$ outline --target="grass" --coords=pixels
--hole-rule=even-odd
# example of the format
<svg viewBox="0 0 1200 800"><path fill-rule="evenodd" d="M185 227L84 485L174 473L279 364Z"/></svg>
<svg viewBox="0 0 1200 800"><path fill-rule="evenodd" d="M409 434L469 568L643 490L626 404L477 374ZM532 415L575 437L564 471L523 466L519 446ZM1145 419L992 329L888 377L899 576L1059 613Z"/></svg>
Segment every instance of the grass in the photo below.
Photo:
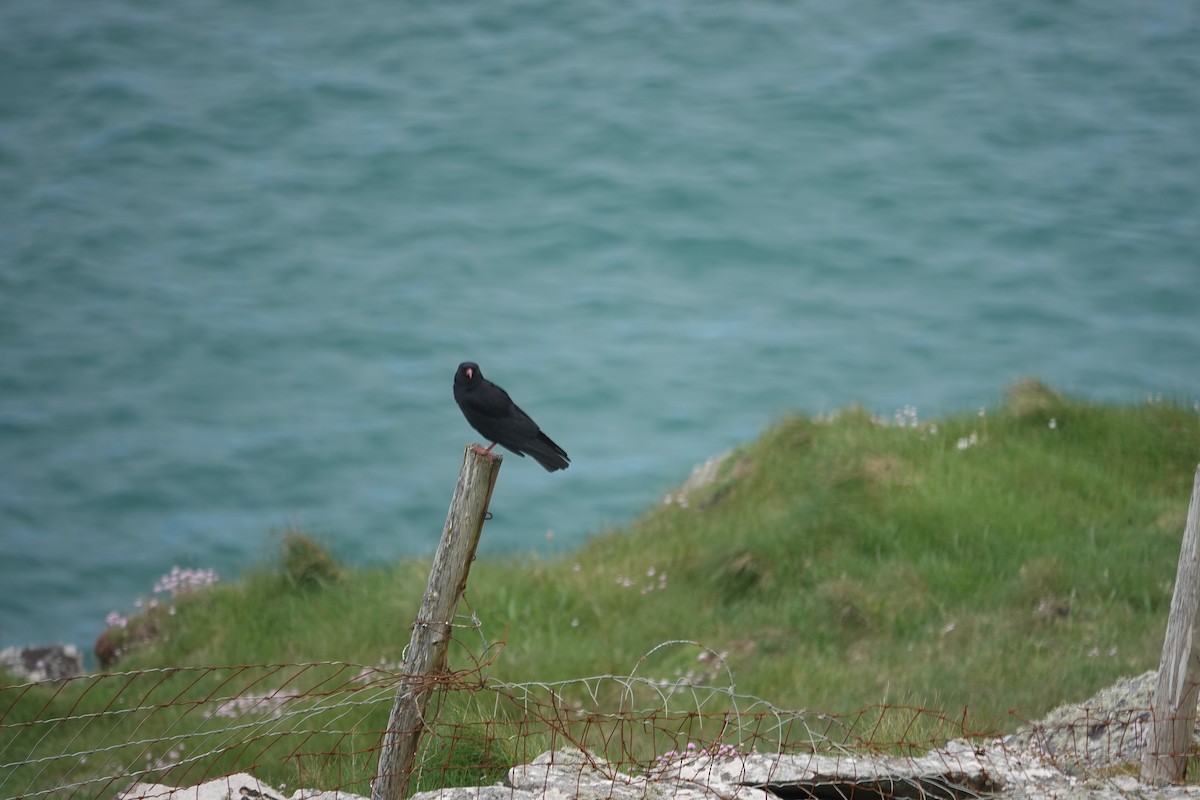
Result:
<svg viewBox="0 0 1200 800"><path fill-rule="evenodd" d="M457 629L451 666L511 684L565 681L536 703L621 710L701 702L697 682L767 699L777 709L814 709L844 741L895 747L914 746L967 733L1005 732L1065 701L1083 699L1115 678L1157 667L1194 469L1200 458L1200 416L1171 402L1110 406L1066 398L1035 382L1016 385L999 408L917 424L911 413L888 425L855 408L824 419L789 416L723 461L713 482L652 509L628 527L598 533L571 555L558 559L480 559L473 566L466 600L480 627ZM178 599L176 613L154 617L153 634L129 649L118 665L121 670L236 664L290 664L329 661L371 665L399 663L429 565L406 560L382 569L346 570L303 533L285 533L280 563ZM455 735L432 739L420 784L490 782L508 765L555 743L553 732L537 726L511 694L450 696L438 722ZM305 730L316 730L301 748L286 737L259 752L228 756L221 769L251 764L263 780L362 789L393 690L380 672L365 683L380 701L348 718L337 708L304 718ZM135 692L109 681L88 690L82 682L58 690L0 690L0 723L14 723L104 710ZM90 731L52 725L37 747L43 755L131 737L149 740L218 723L212 718L161 711L142 717L136 733L103 716ZM704 718L723 720L731 695L704 695L703 714L643 743L605 740L604 747L650 760L673 744L722 738ZM197 673L183 671L161 684L178 700L276 689L285 676L215 675L190 685ZM0 754L19 753L27 728L2 727ZM588 676L631 676L647 681L573 681ZM0 771L0 790L28 785ZM52 768L32 784L57 779ZM679 639L702 644L657 647ZM290 729L276 719L264 731Z"/></svg>

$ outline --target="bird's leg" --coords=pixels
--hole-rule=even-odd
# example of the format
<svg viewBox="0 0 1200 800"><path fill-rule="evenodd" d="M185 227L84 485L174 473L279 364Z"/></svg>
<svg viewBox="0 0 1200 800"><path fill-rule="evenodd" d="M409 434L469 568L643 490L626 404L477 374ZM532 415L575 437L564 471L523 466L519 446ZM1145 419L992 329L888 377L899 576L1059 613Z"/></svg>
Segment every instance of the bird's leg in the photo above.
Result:
<svg viewBox="0 0 1200 800"><path fill-rule="evenodd" d="M473 445L473 451L477 454L482 456L486 456L490 458L490 453L492 449L496 444L496 442L492 442L485 450L478 445Z"/></svg>

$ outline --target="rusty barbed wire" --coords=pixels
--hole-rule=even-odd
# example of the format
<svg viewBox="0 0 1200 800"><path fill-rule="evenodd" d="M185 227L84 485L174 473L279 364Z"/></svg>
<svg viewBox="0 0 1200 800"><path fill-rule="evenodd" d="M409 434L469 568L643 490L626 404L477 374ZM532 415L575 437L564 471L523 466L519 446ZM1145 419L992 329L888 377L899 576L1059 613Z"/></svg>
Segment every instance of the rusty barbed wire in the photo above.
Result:
<svg viewBox="0 0 1200 800"><path fill-rule="evenodd" d="M781 707L739 691L723 655L695 641L662 642L642 656L627 675L598 675L553 681L503 682L487 676L505 641L485 642L482 647L456 642L466 666L426 679L422 688L432 692L412 787L417 790L457 785L481 785L502 780L510 768L564 747L586 753L605 774L653 775L699 755L729 757L753 754L821 754L847 760L867 752L914 758L958 739L1037 756L1049 762L1105 766L1126 762L1145 745L1150 708L1128 703L1116 710L1081 707L1048 723L1031 723L1013 714L986 731L971 728L968 719L917 706L873 705L847 715ZM275 786L318 787L368 795L391 705L399 687L413 682L394 665L326 661L297 664L189 666L96 674L58 681L0 686L0 797L42 798L117 797L135 781L186 786L245 772ZM698 670L666 679L649 675L651 658L673 648L694 648ZM466 624L461 629L479 633L478 625ZM1001 738L1000 729L1019 730Z"/></svg>

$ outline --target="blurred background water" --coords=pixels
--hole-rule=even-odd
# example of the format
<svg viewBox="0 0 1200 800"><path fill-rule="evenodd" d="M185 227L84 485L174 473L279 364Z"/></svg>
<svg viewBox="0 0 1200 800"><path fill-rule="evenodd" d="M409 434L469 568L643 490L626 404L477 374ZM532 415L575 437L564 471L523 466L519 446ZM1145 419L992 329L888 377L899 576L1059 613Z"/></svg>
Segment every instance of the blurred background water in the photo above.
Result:
<svg viewBox="0 0 1200 800"><path fill-rule="evenodd" d="M546 474L530 459L507 458L484 537L485 554L558 552L655 504L696 462L753 437L785 411L825 412L857 401L885 415L909 403L924 417L996 404L1007 384L1026 374L1088 399L1136 402L1150 393L1193 404L1200 390L1200 10L1195 2L959 4L948 0L722 3L494 0L485 4L280 1L11 0L0 8L0 645L64 639L88 646L110 609L130 609L172 565L212 568L228 580L275 550L270 534L294 523L330 541L354 565L433 552L470 430L450 398L456 363L476 359L574 458L566 473Z"/></svg>

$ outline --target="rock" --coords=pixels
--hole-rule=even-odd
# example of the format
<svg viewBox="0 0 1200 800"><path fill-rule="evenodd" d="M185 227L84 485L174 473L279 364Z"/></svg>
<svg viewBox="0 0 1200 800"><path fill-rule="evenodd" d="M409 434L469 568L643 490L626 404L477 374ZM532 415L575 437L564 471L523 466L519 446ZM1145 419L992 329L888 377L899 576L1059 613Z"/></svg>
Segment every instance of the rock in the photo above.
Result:
<svg viewBox="0 0 1200 800"><path fill-rule="evenodd" d="M117 796L117 800L190 800L229 800L229 798L255 798L255 800L286 800L284 794L263 784L249 774L239 773L203 783L193 787L171 787L160 784L136 783Z"/></svg>
<svg viewBox="0 0 1200 800"><path fill-rule="evenodd" d="M848 753L742 754L731 748L712 753L689 751L663 759L647 775L621 773L600 757L572 748L543 753L529 763L511 768L503 785L447 788L418 793L411 800L724 800L841 800L852 797L867 800L974 800L990 796L1032 800L1200 800L1200 786L1173 786L1150 790L1128 775L1082 780L1065 774L1032 753L1014 753L999 740L983 745L957 739L920 757L907 757ZM248 798L255 800L367 800L347 793L300 790L288 796L244 773L185 788L138 783L117 796L116 800L224 800Z"/></svg>
<svg viewBox="0 0 1200 800"><path fill-rule="evenodd" d="M798 798L853 797L921 798L956 800L993 794L1010 785L1027 784L1031 781L1057 782L1061 775L1035 761L1016 760L1005 753L983 749L964 742L951 742L944 748L913 758L863 754L754 754L689 756L660 765L653 778L702 786L722 797L735 794L745 795L747 789L761 790L768 797Z"/></svg>
<svg viewBox="0 0 1200 800"><path fill-rule="evenodd" d="M1005 738L1004 744L1011 749L1032 751L1049 758L1062 768L1071 772L1140 762L1150 721L1150 708L1156 681L1156 671L1149 671L1137 676L1123 678L1081 703L1061 706L1039 721Z"/></svg>
<svg viewBox="0 0 1200 800"><path fill-rule="evenodd" d="M57 681L83 675L84 667L82 655L74 645L59 643L50 645L11 647L0 650L0 666L6 669L16 677L30 682Z"/></svg>
<svg viewBox="0 0 1200 800"><path fill-rule="evenodd" d="M605 760L575 748L566 748L541 754L530 763L516 766L509 770L505 783L507 787L551 800L566 800L573 797L582 800L600 800L605 797L614 800L639 800L648 796L646 779L629 776L611 769Z"/></svg>
<svg viewBox="0 0 1200 800"><path fill-rule="evenodd" d="M1200 800L1200 786L1176 786L1150 790L1128 775L1082 781L1061 772L1031 754L1013 754L998 741L985 746L959 740L914 758L856 754L702 754L686 753L662 762L649 775L635 776L613 770L605 760L572 748L544 753L528 764L512 768L504 786L450 788L416 794L410 800L719 800L843 800L850 797L865 800L971 800L990 796L1035 800Z"/></svg>
<svg viewBox="0 0 1200 800"><path fill-rule="evenodd" d="M451 787L423 792L413 795L410 800L535 800L540 795L530 791L515 790L506 786L497 784L489 786L475 787Z"/></svg>
<svg viewBox="0 0 1200 800"><path fill-rule="evenodd" d="M414 796L413 800L494 800L504 797L519 800L709 800L715 798L745 800L775 800L779 798L921 798L925 800L966 800L1021 787L1039 786L1041 795L1065 794L1072 784L1068 777L1032 758L1023 760L1002 751L986 750L965 742L955 742L919 758L840 754L737 754L735 750L714 754L687 752L661 762L647 775L629 775L613 769L604 759L571 748L549 752L510 770L505 786L431 791Z"/></svg>
<svg viewBox="0 0 1200 800"><path fill-rule="evenodd" d="M355 800L369 800L359 795L336 791L298 790L289 796L263 783L245 772L208 781L192 787L171 787L159 784L137 783L116 796L116 800Z"/></svg>

